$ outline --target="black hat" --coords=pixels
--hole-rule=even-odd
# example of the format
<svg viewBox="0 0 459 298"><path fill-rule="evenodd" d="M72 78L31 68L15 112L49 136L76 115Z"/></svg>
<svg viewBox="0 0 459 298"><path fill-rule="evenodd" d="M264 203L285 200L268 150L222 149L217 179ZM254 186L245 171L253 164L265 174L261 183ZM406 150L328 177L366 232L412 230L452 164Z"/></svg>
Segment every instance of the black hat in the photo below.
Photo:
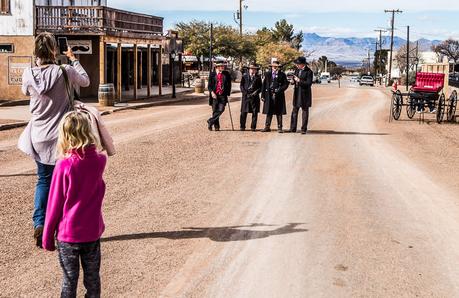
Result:
<svg viewBox="0 0 459 298"><path fill-rule="evenodd" d="M249 69L259 69L260 67L254 63L251 63L248 68Z"/></svg>
<svg viewBox="0 0 459 298"><path fill-rule="evenodd" d="M305 57L301 56L303 57L298 57L294 62L294 64L302 64L306 65L308 64Z"/></svg>
<svg viewBox="0 0 459 298"><path fill-rule="evenodd" d="M275 60L271 62L270 66L275 66L280 67L280 62L277 60Z"/></svg>

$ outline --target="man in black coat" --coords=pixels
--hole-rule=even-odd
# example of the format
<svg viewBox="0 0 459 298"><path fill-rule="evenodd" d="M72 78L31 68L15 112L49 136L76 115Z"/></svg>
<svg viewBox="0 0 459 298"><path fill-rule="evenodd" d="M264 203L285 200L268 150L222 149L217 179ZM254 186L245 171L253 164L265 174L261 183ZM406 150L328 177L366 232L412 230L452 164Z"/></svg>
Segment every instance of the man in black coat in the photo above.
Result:
<svg viewBox="0 0 459 298"><path fill-rule="evenodd" d="M311 88L313 80L313 73L311 69L307 66L306 57L298 57L294 62L297 68L295 72L291 82L294 86L293 105L293 110L291 116L291 124L289 132L297 132L297 125L299 109L302 108L302 120L301 133L306 135L307 131L309 114L309 109L312 105L312 92Z"/></svg>
<svg viewBox="0 0 459 298"><path fill-rule="evenodd" d="M231 76L225 69L225 62L216 62L215 71L212 71L209 75L208 85L209 97L209 105L212 106L212 117L207 120L209 130L212 131L212 127L215 127L215 131L220 131L220 124L219 119L221 115L224 111L227 103L228 103L228 97L231 93L231 89L232 85Z"/></svg>
<svg viewBox="0 0 459 298"><path fill-rule="evenodd" d="M240 127L241 131L244 131L246 127L246 122L248 113L252 113L251 131L255 131L256 130L258 114L260 110L260 95L262 87L262 82L261 78L258 74L258 66L254 64L250 64L248 72L243 75L240 84L240 89L242 93L241 111L240 122Z"/></svg>
<svg viewBox="0 0 459 298"><path fill-rule="evenodd" d="M278 127L278 132L283 134L282 115L286 115L285 91L288 89L289 85L286 74L280 70L280 64L277 60L271 63L271 70L266 73L263 81L262 88L262 99L264 102L263 110L263 114L267 114L266 119L265 127L261 132L269 132L272 130L270 128L272 120L273 115L276 115L277 119Z"/></svg>

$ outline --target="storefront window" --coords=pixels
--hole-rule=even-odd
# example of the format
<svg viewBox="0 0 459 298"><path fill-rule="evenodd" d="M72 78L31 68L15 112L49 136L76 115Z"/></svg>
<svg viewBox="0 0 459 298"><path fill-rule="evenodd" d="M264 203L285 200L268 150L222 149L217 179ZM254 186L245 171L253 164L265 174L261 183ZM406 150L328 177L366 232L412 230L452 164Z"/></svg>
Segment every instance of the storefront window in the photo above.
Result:
<svg viewBox="0 0 459 298"><path fill-rule="evenodd" d="M14 51L14 45L12 44L0 44L0 53L13 53Z"/></svg>
<svg viewBox="0 0 459 298"><path fill-rule="evenodd" d="M10 0L0 0L0 15L6 15L10 14Z"/></svg>

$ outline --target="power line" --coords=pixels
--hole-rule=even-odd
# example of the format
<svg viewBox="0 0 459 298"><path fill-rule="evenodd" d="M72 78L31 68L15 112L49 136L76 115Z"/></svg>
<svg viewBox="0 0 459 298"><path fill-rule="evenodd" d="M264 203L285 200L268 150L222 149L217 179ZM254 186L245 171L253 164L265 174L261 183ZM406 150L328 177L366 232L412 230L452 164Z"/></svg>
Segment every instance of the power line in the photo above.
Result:
<svg viewBox="0 0 459 298"><path fill-rule="evenodd" d="M389 70L389 74L387 84L390 84L392 71L392 61L393 55L394 37L395 18L395 14L398 13L402 13L402 11L398 9L396 10L385 10L385 13L392 13L391 24L391 40L390 53Z"/></svg>

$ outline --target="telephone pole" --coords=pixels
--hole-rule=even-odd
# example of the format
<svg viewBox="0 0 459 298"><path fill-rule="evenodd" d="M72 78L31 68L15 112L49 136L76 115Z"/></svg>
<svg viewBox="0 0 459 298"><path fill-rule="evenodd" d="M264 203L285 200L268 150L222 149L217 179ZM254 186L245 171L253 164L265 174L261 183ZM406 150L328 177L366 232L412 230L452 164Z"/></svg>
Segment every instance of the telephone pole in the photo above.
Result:
<svg viewBox="0 0 459 298"><path fill-rule="evenodd" d="M408 92L409 88L409 77L410 59L410 26L407 26L407 41L406 50L407 54L406 61L406 89Z"/></svg>
<svg viewBox="0 0 459 298"><path fill-rule="evenodd" d="M243 17L242 4L243 0L239 0L239 16L240 16L239 18L240 32L241 37L243 33Z"/></svg>
<svg viewBox="0 0 459 298"><path fill-rule="evenodd" d="M243 5L243 1L246 1L244 0L238 0L239 2L239 10L237 10L237 12L233 14L234 20L239 26L240 35L242 36L243 34L243 8L246 9L249 7L247 5Z"/></svg>
<svg viewBox="0 0 459 298"><path fill-rule="evenodd" d="M391 80L392 65L393 51L394 42L393 39L394 39L395 15L396 13L400 13L404 12L398 9L396 10L385 10L385 13L392 13L391 24L391 39L390 54L389 67L389 71L387 85L389 85Z"/></svg>

